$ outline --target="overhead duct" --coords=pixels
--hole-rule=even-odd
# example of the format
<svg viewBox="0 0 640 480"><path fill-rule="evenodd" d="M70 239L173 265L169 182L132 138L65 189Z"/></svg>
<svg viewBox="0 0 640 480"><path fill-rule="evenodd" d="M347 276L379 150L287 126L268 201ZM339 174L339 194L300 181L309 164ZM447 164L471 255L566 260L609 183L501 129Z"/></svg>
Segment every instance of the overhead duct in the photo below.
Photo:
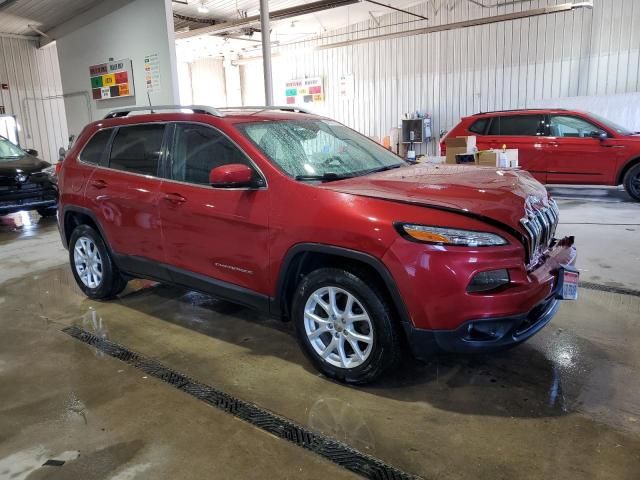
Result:
<svg viewBox="0 0 640 480"><path fill-rule="evenodd" d="M326 10L350 5L360 3L362 0L320 0L314 2L274 11L269 14L270 21L277 21ZM177 32L175 35L176 39L181 39L188 38L205 34L218 35L229 31L252 27L259 27L260 23L260 14L228 22L222 22L218 24L183 32Z"/></svg>

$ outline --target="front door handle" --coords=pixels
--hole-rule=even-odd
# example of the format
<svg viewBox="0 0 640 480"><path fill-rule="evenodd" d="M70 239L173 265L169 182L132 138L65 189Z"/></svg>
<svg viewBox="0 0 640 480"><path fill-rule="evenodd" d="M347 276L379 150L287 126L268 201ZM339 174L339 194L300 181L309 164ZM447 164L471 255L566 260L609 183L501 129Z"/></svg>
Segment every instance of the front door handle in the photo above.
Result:
<svg viewBox="0 0 640 480"><path fill-rule="evenodd" d="M99 179L97 180L93 180L91 183L92 187L96 188L97 189L103 189L107 187L107 183L103 180Z"/></svg>
<svg viewBox="0 0 640 480"><path fill-rule="evenodd" d="M181 195L177 193L169 193L165 194L164 199L169 202L176 205L181 204L186 202L186 198Z"/></svg>

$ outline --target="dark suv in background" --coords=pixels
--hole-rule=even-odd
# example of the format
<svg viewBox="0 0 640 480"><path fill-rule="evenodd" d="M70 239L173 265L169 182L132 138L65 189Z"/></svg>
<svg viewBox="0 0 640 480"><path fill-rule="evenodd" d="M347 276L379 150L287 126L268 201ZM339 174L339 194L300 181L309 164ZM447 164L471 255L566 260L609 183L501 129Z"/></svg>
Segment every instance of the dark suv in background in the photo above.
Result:
<svg viewBox="0 0 640 480"><path fill-rule="evenodd" d="M0 137L0 216L25 210L36 210L43 216L56 215L58 193L56 183L55 167L37 157L38 152L34 150L24 150L3 137Z"/></svg>
<svg viewBox="0 0 640 480"><path fill-rule="evenodd" d="M528 171L541 183L556 184L606 185L615 186L622 184L633 199L640 201L640 135L599 116L585 112L562 109L528 109L481 113L464 118L446 135L454 137L475 135L478 150L498 149L505 145L509 148L518 149L520 167ZM444 153L446 148L443 137L440 150Z"/></svg>

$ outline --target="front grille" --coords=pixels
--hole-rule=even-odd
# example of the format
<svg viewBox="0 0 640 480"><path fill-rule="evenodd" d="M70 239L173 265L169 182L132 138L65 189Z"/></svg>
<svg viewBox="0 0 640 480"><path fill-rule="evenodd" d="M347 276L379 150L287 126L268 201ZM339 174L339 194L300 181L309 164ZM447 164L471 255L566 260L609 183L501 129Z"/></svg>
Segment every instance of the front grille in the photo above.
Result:
<svg viewBox="0 0 640 480"><path fill-rule="evenodd" d="M520 221L527 233L528 251L528 262L529 266L535 266L538 262L543 254L548 250L554 238L559 218L559 210L555 201L550 198L548 206L538 209L531 209L531 212Z"/></svg>

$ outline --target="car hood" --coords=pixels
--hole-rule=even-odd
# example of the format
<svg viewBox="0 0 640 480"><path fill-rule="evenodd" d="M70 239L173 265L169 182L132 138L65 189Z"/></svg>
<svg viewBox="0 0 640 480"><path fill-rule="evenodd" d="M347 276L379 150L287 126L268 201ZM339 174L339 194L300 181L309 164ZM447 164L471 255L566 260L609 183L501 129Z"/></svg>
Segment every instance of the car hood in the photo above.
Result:
<svg viewBox="0 0 640 480"><path fill-rule="evenodd" d="M456 211L479 217L488 218L521 231L520 220L527 214L527 209L537 204L548 205L546 188L526 172L515 170L504 170L488 167L441 165L417 165L324 184L322 187L345 193Z"/></svg>
<svg viewBox="0 0 640 480"><path fill-rule="evenodd" d="M0 159L0 177L14 177L19 173L23 173L29 175L33 173L38 172L51 165L49 163L29 155L25 155L14 159Z"/></svg>

